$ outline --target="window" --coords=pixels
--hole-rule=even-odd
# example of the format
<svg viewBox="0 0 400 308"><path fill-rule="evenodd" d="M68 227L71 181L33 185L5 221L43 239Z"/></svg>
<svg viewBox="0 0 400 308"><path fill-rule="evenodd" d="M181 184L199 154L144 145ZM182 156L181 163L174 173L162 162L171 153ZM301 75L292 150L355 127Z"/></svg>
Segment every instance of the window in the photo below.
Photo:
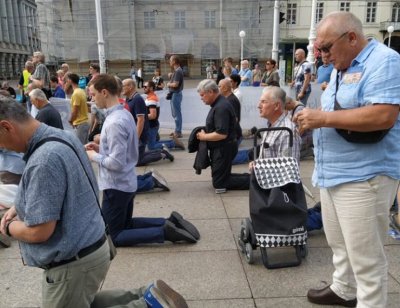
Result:
<svg viewBox="0 0 400 308"><path fill-rule="evenodd" d="M344 1L340 2L339 10L342 11L344 11L349 12L350 10L350 1Z"/></svg>
<svg viewBox="0 0 400 308"><path fill-rule="evenodd" d="M368 1L367 4L366 21L366 23L375 23L376 21L376 14L377 2L373 1Z"/></svg>
<svg viewBox="0 0 400 308"><path fill-rule="evenodd" d="M186 28L185 16L185 12L183 11L178 11L176 12L175 13L175 28L179 29L183 29Z"/></svg>
<svg viewBox="0 0 400 308"><path fill-rule="evenodd" d="M316 12L316 16L315 23L317 23L323 18L323 14L324 4L323 2L319 2L317 3Z"/></svg>
<svg viewBox="0 0 400 308"><path fill-rule="evenodd" d="M400 22L400 2L396 2L393 6L392 13L392 17L391 21L394 22Z"/></svg>
<svg viewBox="0 0 400 308"><path fill-rule="evenodd" d="M207 11L203 12L205 13L204 18L205 16L205 28L215 28L216 26L216 11Z"/></svg>
<svg viewBox="0 0 400 308"><path fill-rule="evenodd" d="M297 4L295 3L287 3L287 20L286 18L287 24L296 24L297 6Z"/></svg>
<svg viewBox="0 0 400 308"><path fill-rule="evenodd" d="M155 27L155 12L144 12L144 28L147 29L154 29Z"/></svg>

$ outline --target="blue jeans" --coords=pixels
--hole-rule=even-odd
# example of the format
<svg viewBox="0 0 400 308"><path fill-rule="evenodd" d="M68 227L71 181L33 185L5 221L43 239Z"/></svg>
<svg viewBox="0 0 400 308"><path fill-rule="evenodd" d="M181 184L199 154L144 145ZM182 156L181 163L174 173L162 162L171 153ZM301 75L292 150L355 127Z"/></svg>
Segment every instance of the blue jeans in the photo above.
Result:
<svg viewBox="0 0 400 308"><path fill-rule="evenodd" d="M137 176L137 193L150 191L151 190L154 188L154 183L151 172L147 172L146 174L140 175Z"/></svg>
<svg viewBox="0 0 400 308"><path fill-rule="evenodd" d="M117 247L130 246L142 243L164 243L164 230L165 218L132 218L134 202L135 192L125 192L113 189L107 189L103 191L103 196L102 209L104 218L109 227L110 233L114 243Z"/></svg>
<svg viewBox="0 0 400 308"><path fill-rule="evenodd" d="M250 149L242 149L238 151L238 152L234 158L232 162L233 165L239 164L243 164L249 162L249 153Z"/></svg>
<svg viewBox="0 0 400 308"><path fill-rule="evenodd" d="M175 121L175 132L177 133L181 133L182 131L182 117L181 108L182 96L182 92L175 92L172 94L171 103L171 114Z"/></svg>
<svg viewBox="0 0 400 308"><path fill-rule="evenodd" d="M172 139L168 140L160 140L157 142L156 138L159 130L159 126L151 128L148 129L148 143L147 145L149 150L163 149L163 144L165 144L169 149L174 148L175 148L175 143Z"/></svg>

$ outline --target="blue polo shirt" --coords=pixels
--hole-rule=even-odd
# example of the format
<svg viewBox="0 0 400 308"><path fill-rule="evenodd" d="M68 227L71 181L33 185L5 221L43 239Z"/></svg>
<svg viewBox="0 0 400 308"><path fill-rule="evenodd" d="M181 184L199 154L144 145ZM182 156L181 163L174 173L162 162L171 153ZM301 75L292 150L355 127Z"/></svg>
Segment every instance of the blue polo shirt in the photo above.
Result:
<svg viewBox="0 0 400 308"><path fill-rule="evenodd" d="M384 175L400 180L400 120L399 116L394 126L380 142L369 144L357 144L348 142L339 135L334 128L324 128L314 129L313 138L314 138L315 166L313 177L313 184L326 188L335 186L343 183L364 181L379 175ZM400 105L400 56L397 52L372 39L352 62L350 66L342 76L339 75L340 80L337 95L337 99L341 106L346 109L357 108L372 104L393 104ZM328 87L321 96L321 105L323 111L333 111L336 87L336 69Z"/></svg>

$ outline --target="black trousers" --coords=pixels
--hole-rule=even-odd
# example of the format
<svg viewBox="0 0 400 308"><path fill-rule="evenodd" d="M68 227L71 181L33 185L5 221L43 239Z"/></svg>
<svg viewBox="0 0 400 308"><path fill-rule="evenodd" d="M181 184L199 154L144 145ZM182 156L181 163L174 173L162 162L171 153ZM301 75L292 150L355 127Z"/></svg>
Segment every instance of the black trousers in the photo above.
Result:
<svg viewBox="0 0 400 308"><path fill-rule="evenodd" d="M210 148L210 154L213 188L225 188L229 190L249 190L250 176L248 173L239 174L231 173L232 167L232 160L236 155L238 151L238 146L236 141L230 141L219 147L214 148Z"/></svg>

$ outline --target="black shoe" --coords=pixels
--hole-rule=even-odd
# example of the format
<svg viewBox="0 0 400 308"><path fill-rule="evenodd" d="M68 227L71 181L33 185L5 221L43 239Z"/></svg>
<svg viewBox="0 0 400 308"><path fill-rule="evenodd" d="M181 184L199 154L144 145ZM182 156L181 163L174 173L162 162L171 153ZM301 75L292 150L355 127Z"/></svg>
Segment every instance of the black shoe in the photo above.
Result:
<svg viewBox="0 0 400 308"><path fill-rule="evenodd" d="M164 191L170 191L168 184L164 177L156 171L154 170L153 169L152 174L154 185L155 188L160 188Z"/></svg>
<svg viewBox="0 0 400 308"><path fill-rule="evenodd" d="M335 293L331 290L330 286L328 286L324 288L319 290L314 289L310 289L307 294L307 297L310 302L313 303L321 305L335 305L347 307L356 307L357 305L357 299L347 300L344 299L340 297Z"/></svg>
<svg viewBox="0 0 400 308"><path fill-rule="evenodd" d="M166 221L164 227L164 232L165 240L173 242L185 241L190 243L194 243L198 242L196 240L190 233L185 230L181 229L174 225L171 221L167 220Z"/></svg>
<svg viewBox="0 0 400 308"><path fill-rule="evenodd" d="M200 234L197 228L190 222L186 220L182 217L182 215L175 211L173 211L170 216L167 220L171 221L177 227L187 231L188 232L197 240L201 239L200 238Z"/></svg>
<svg viewBox="0 0 400 308"><path fill-rule="evenodd" d="M9 236L2 234L0 234L0 246L6 248L7 248L11 246L11 241Z"/></svg>
<svg viewBox="0 0 400 308"><path fill-rule="evenodd" d="M163 148L161 151L162 154L164 154L165 158L170 160L172 162L174 161L174 157L167 149Z"/></svg>

